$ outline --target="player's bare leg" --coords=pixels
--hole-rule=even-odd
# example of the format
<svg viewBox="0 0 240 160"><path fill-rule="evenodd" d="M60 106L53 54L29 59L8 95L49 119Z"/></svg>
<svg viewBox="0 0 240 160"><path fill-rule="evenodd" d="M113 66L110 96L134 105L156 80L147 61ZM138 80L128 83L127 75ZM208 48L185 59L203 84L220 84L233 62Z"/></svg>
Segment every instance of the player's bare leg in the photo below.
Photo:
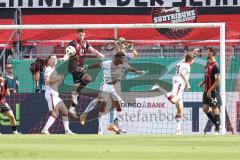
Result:
<svg viewBox="0 0 240 160"><path fill-rule="evenodd" d="M177 135L181 135L182 134L181 130L181 126L183 115L183 102L178 95L172 95L172 94L170 91L166 96L169 101L173 104L175 104L177 111L177 113L175 117L177 124L176 133Z"/></svg>
<svg viewBox="0 0 240 160"><path fill-rule="evenodd" d="M10 111L12 110L8 111L5 113L3 114L9 118L11 129L12 127L13 134L19 134L17 130L17 126L16 128L17 125L15 117L12 111Z"/></svg>
<svg viewBox="0 0 240 160"><path fill-rule="evenodd" d="M177 110L177 113L175 117L177 124L176 133L177 135L181 135L182 134L181 129L181 125L183 117L183 113L184 109L183 102L182 100L179 100L175 102Z"/></svg>
<svg viewBox="0 0 240 160"><path fill-rule="evenodd" d="M70 130L69 125L69 119L68 115L69 116L67 107L65 105L63 102L61 102L57 104L56 108L59 108L59 110L61 113L63 124L65 132L65 134L75 134Z"/></svg>
<svg viewBox="0 0 240 160"><path fill-rule="evenodd" d="M97 108L99 108L100 112L105 112L101 110L105 110L106 106L106 101L105 103L102 99L98 98L95 98L95 99L91 101L85 110L80 116L79 118L80 122L81 125L85 125L85 123L87 119L87 117L89 113Z"/></svg>

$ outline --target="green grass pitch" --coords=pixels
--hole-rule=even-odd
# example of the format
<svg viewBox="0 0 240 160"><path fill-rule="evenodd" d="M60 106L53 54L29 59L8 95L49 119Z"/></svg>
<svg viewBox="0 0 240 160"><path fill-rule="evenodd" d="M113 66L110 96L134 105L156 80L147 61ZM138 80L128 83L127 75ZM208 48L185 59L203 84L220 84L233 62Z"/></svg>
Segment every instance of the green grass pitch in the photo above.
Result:
<svg viewBox="0 0 240 160"><path fill-rule="evenodd" d="M205 136L182 136L160 135L0 135L0 160L52 160L61 160L65 159L74 160L78 159L85 160L113 160L117 159L122 160L122 159L131 160L147 160L151 159L172 160L180 159L181 160L191 160L195 159L200 160L240 160L240 135L213 136L209 135Z"/></svg>

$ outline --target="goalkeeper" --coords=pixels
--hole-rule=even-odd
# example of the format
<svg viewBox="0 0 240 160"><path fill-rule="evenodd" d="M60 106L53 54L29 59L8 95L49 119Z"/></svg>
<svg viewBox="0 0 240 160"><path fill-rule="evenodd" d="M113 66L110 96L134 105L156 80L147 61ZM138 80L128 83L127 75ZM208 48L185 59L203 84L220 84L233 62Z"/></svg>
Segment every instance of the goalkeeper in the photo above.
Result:
<svg viewBox="0 0 240 160"><path fill-rule="evenodd" d="M102 67L103 69L104 78L104 82L102 83L100 92L99 97L93 100L88 106L85 111L80 117L80 123L84 125L86 120L87 114L93 110L98 107L101 108L100 111L99 117L103 116L106 113L112 108L117 108L119 115L122 113L122 109L121 104L122 106L123 101L121 98L121 93L120 82L122 78L122 73L124 69L139 74L144 74L144 71L139 71L133 68L126 63L125 60L126 57L124 52L120 51L114 55L114 59L112 60L103 61L102 63L96 65L90 66L87 68L89 69ZM112 124L108 126L110 127L112 131L119 133L121 129L117 126L113 124ZM102 127L102 125L100 121L99 127L103 128ZM113 105L113 107L110 106Z"/></svg>
<svg viewBox="0 0 240 160"><path fill-rule="evenodd" d="M128 41L123 37L120 37L115 43L115 53L118 53L116 52L121 51L125 53L125 56L128 58L125 60L133 59L131 58L136 58L138 56L138 52L137 51L134 47L133 43L132 43ZM109 124L108 130L113 131L115 131L114 126L114 125L118 127L119 128L120 128L120 124L118 119L117 116L116 109L115 107L111 107L110 112L109 120L110 126ZM103 134L102 121L103 123L103 116L100 116L99 119L99 128L98 132L99 134ZM124 134L126 132L122 127L121 130ZM122 73L122 76L124 76L124 70ZM119 86L121 87L121 83ZM112 123L113 125L111 125Z"/></svg>

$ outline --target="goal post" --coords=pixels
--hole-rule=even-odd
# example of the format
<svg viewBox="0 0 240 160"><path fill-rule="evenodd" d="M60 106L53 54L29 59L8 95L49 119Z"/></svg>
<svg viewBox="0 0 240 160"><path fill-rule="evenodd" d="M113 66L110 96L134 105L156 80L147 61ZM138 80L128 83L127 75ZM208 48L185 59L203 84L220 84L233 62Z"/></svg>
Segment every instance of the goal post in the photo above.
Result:
<svg viewBox="0 0 240 160"><path fill-rule="evenodd" d="M81 28L88 29L140 29L161 28L219 28L220 36L219 42L220 46L219 45L220 51L220 73L221 77L220 90L222 101L221 112L222 134L226 134L226 125L225 123L226 117L225 113L226 109L226 80L225 82L226 76L226 68L225 59L226 61L225 52L225 47L226 49L225 42L225 23L164 23L158 24L146 23L142 24L138 23L140 24L62 24L40 25L0 25L0 31L3 30L73 30ZM114 39L116 36L116 34L114 30Z"/></svg>

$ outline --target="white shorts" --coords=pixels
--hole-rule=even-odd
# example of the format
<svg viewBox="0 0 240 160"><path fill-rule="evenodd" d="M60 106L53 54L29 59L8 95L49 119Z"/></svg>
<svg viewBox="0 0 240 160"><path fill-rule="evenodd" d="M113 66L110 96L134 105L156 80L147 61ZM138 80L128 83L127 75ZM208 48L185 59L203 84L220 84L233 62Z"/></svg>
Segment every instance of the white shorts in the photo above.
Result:
<svg viewBox="0 0 240 160"><path fill-rule="evenodd" d="M101 85L100 92L99 94L100 98L104 100L107 104L105 111L106 112L107 112L111 109L112 103L112 101L117 101L121 103L123 103L123 101L121 97L121 85L120 85L121 83L119 82L113 85L108 84L104 82Z"/></svg>
<svg viewBox="0 0 240 160"><path fill-rule="evenodd" d="M59 96L58 92L54 91L46 91L45 93L45 97L47 101L49 109L49 111L51 111L55 109L56 109L57 104L63 101L59 98Z"/></svg>
<svg viewBox="0 0 240 160"><path fill-rule="evenodd" d="M168 94L168 99L169 97L170 96L178 96L180 100L182 100L182 96L185 88L185 84L181 77L177 76L174 76L172 80L172 86L173 84L172 89L171 91L169 96Z"/></svg>

